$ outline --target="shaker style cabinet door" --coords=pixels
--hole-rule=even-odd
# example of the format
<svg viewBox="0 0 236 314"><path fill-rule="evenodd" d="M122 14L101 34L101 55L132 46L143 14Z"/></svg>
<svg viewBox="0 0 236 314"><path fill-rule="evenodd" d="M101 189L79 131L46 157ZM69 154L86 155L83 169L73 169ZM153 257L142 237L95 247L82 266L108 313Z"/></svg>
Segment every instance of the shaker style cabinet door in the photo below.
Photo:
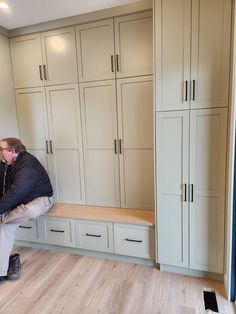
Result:
<svg viewBox="0 0 236 314"><path fill-rule="evenodd" d="M189 115L188 111L176 111L172 112L158 112L156 115L156 153L157 163L156 167L157 187L157 206L158 254L158 263L175 266L188 267L189 263L188 257L189 253L189 249L188 245L189 241L188 232L189 234L188 221L189 217L188 210L187 194L188 178L188 162L189 154L188 150L189 132Z"/></svg>
<svg viewBox="0 0 236 314"><path fill-rule="evenodd" d="M77 84L70 84L66 85L60 85L60 87L55 86L46 88L48 115L50 136L49 147L49 152L53 162L53 174L54 192L57 202L66 203L84 204L85 200L84 185L83 162L81 123L80 108L78 87Z"/></svg>
<svg viewBox="0 0 236 314"><path fill-rule="evenodd" d="M43 72L45 85L50 85L63 84L74 83L78 82L77 73L76 49L75 40L75 32L73 27L68 27L70 28L65 28L41 33L41 37L43 56L44 61L43 68Z"/></svg>
<svg viewBox="0 0 236 314"><path fill-rule="evenodd" d="M157 111L192 109L202 108L227 107L228 101L230 50L231 0L156 0L155 5L156 31L155 39L156 45L156 75L157 79L156 90L156 107Z"/></svg>
<svg viewBox="0 0 236 314"><path fill-rule="evenodd" d="M42 64L43 64L41 51L41 47L40 34L36 33L37 34L28 35L10 39L11 56L13 72L14 86L16 88L23 88L43 86L43 72Z"/></svg>
<svg viewBox="0 0 236 314"><path fill-rule="evenodd" d="M191 131L190 134L190 170L189 179L192 186L190 192L191 196L189 204L190 204L190 267L194 269L203 270L212 272L223 273L224 235L225 181L226 151L227 125L227 108L217 108L208 110L192 110L190 118Z"/></svg>
<svg viewBox="0 0 236 314"><path fill-rule="evenodd" d="M62 29L14 38L10 39L14 84L14 88L19 88L36 87L40 86L73 83L78 82L77 73L76 48L75 43L75 32L73 27L71 27Z"/></svg>
<svg viewBox="0 0 236 314"><path fill-rule="evenodd" d="M85 83L80 84L80 94L82 110L83 132L83 138L85 161L85 176L86 198L87 204L120 207L119 186L118 150L117 124L116 109L116 101L115 84L113 80L109 81L105 81Z"/></svg>
<svg viewBox="0 0 236 314"><path fill-rule="evenodd" d="M25 145L28 151L38 158L45 168L49 171L49 165L50 161L48 157L47 150L47 141L49 137L47 119L46 100L44 88L36 88L20 89L15 91L17 112L19 129L19 136L22 141Z"/></svg>
<svg viewBox="0 0 236 314"><path fill-rule="evenodd" d="M115 53L116 75L117 78L135 76L153 74L153 29L152 12L150 11L129 15L117 18L114 19L115 33Z"/></svg>
<svg viewBox="0 0 236 314"><path fill-rule="evenodd" d="M118 115L119 141L120 178L121 203L121 207L131 208L154 209L154 164L153 141L153 81L151 76L147 77L143 77L122 79L117 80L117 93Z"/></svg>
<svg viewBox="0 0 236 314"><path fill-rule="evenodd" d="M77 49L78 53L78 65L79 81L82 82L90 81L103 80L115 78L114 44L113 19L107 19L102 21L85 24L80 25L76 27Z"/></svg>
<svg viewBox="0 0 236 314"><path fill-rule="evenodd" d="M230 54L231 9L231 0L192 0L192 36L191 59L191 70L190 95L191 109L200 108L228 107L229 76Z"/></svg>

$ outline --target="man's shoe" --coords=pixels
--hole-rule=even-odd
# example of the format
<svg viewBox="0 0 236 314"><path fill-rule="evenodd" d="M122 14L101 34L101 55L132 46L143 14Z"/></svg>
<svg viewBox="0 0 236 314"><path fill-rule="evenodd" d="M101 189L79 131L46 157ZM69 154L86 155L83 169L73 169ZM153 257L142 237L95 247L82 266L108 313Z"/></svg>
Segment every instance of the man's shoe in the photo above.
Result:
<svg viewBox="0 0 236 314"><path fill-rule="evenodd" d="M19 279L19 278L21 274L21 270L20 255L18 253L14 253L16 254L11 255L9 259L9 265L7 275L7 279L10 280L14 280Z"/></svg>
<svg viewBox="0 0 236 314"><path fill-rule="evenodd" d="M2 282L6 280L7 278L7 276L0 276L0 282Z"/></svg>

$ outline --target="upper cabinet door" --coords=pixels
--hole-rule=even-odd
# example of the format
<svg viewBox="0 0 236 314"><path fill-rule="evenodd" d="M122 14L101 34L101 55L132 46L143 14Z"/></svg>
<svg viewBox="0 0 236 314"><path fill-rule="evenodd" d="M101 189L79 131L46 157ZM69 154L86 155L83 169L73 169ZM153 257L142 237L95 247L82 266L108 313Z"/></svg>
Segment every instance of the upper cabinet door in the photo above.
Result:
<svg viewBox="0 0 236 314"><path fill-rule="evenodd" d="M176 110L189 109L189 91L190 69L190 49L191 27L191 0L157 0L155 3L156 31L155 38L156 46L155 50L156 66L156 107L157 111Z"/></svg>
<svg viewBox="0 0 236 314"><path fill-rule="evenodd" d="M152 44L153 40L153 34L152 11L135 14L129 15L114 19L115 27L115 53L116 73L116 77L120 78L125 77L153 74L153 48Z"/></svg>
<svg viewBox="0 0 236 314"><path fill-rule="evenodd" d="M80 25L76 27L77 50L78 52L78 65L79 81L82 82L100 80L107 79L111 79L115 77L114 49L113 19L108 19L102 21Z"/></svg>
<svg viewBox="0 0 236 314"><path fill-rule="evenodd" d="M42 49L44 58L43 69L43 74L45 85L51 85L62 84L75 83L78 81L77 76L76 48L75 41L75 32L73 27L68 27L70 28L66 28L53 31L45 32L41 34L42 44Z"/></svg>
<svg viewBox="0 0 236 314"><path fill-rule="evenodd" d="M155 2L156 28L156 50L155 54L156 62L156 75L157 79L156 90L156 111L221 107L228 106L229 71L230 55L230 35L231 13L231 0L158 0Z"/></svg>
<svg viewBox="0 0 236 314"><path fill-rule="evenodd" d="M192 0L192 31L191 84L191 108L200 108L223 107L229 106L228 105L229 64L230 56L230 36L231 14L231 0Z"/></svg>
<svg viewBox="0 0 236 314"><path fill-rule="evenodd" d="M29 35L10 39L11 55L13 72L14 86L16 88L36 87L44 85L43 84L42 59L40 38L40 34L32 34L34 35Z"/></svg>

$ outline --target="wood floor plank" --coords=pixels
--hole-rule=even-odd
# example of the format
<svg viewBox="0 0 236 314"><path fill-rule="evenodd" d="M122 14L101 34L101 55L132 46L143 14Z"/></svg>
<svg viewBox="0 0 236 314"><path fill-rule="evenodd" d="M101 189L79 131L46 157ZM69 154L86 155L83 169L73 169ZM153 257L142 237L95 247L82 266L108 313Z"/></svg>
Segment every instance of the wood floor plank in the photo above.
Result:
<svg viewBox="0 0 236 314"><path fill-rule="evenodd" d="M16 281L7 281L0 284L0 314L14 313L19 314L57 314L61 313L72 314L145 314L204 314L203 288L215 289L216 293L220 314L235 314L234 304L226 300L224 286L222 282L168 273L160 272L157 268L102 259L40 249L18 247L16 251L21 254L22 270L22 277Z"/></svg>

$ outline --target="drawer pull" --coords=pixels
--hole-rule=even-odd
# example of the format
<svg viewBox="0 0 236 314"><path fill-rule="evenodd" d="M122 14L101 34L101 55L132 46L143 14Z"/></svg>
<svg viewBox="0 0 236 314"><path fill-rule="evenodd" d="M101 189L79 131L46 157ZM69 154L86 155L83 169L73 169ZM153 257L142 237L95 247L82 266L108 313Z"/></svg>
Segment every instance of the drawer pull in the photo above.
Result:
<svg viewBox="0 0 236 314"><path fill-rule="evenodd" d="M86 233L86 236L93 237L101 237L101 235L92 234Z"/></svg>
<svg viewBox="0 0 236 314"><path fill-rule="evenodd" d="M32 226L21 226L20 224L19 228L28 229L32 229Z"/></svg>
<svg viewBox="0 0 236 314"><path fill-rule="evenodd" d="M64 230L60 230L50 229L51 232L64 233L65 231Z"/></svg>
<svg viewBox="0 0 236 314"><path fill-rule="evenodd" d="M133 242L142 243L142 240L135 240L126 238L125 241Z"/></svg>

